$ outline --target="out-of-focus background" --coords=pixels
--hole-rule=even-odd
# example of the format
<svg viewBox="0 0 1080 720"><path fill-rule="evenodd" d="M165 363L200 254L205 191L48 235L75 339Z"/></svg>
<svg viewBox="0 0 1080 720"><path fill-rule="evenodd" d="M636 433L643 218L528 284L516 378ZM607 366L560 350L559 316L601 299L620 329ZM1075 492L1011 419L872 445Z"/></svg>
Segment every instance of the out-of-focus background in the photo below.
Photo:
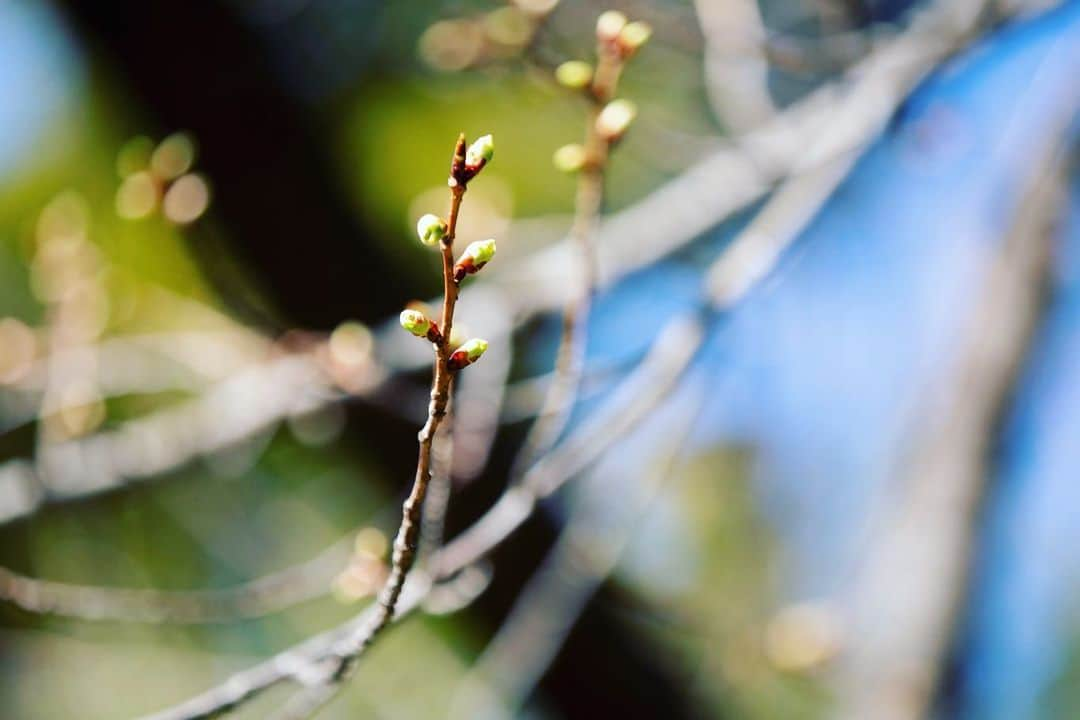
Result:
<svg viewBox="0 0 1080 720"><path fill-rule="evenodd" d="M604 446L459 588L383 634L323 718L1066 718L1080 716L1080 523L1080 189L1076 151L1080 96L1080 1L1066 0L631 0L611 4L654 32L622 73L618 95L635 101L639 115L610 158L583 384L558 448L602 438ZM425 419L430 352L395 326L399 309L440 293L439 256L415 241L417 217L446 211L446 171L456 133L495 135L496 158L467 192L459 238L497 238L499 257L465 287L460 323L492 347L458 382L446 527L424 528L429 546L466 528L499 498L551 376L562 306L579 276L565 239L575 207L575 178L552 167L552 152L582 138L587 102L552 79L560 62L593 58L596 19L610 4L567 0L187 0L183 2L8 0L0 4L0 718L132 718L165 708L359 612L379 587L416 457L416 430ZM285 683L234 710L236 717L270 718L296 688ZM667 379L653 374L657 350L686 356Z"/></svg>

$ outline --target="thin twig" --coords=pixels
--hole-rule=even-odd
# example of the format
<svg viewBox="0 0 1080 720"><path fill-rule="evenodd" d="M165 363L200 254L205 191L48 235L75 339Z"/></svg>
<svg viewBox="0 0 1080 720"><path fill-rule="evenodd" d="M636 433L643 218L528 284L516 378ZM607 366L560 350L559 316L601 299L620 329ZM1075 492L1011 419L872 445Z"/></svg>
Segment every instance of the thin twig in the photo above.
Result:
<svg viewBox="0 0 1080 720"><path fill-rule="evenodd" d="M455 440L457 419L455 413L454 401L452 397L442 427L442 432L438 434L433 444L432 477L424 504L420 537L419 556L422 560L429 557L443 545L444 537L445 521L452 489L452 471L454 459Z"/></svg>
<svg viewBox="0 0 1080 720"><path fill-rule="evenodd" d="M390 576L379 596L375 615L360 641L360 651L369 644L393 617L394 609L414 560L420 528L420 517L426 492L431 476L432 448L435 434L446 413L453 376L448 365L450 355L454 313L459 291L459 284L454 278L454 264L453 245L462 200L467 186L460 182L453 182L450 189L450 208L447 219L447 233L440 243L444 291L442 310L439 326L442 341L434 343L435 356L434 373L427 421L418 434L419 449L417 467L412 489L403 506L402 522L395 540ZM457 167L465 163L466 140L463 133L456 143L452 166ZM339 668L335 671L333 679L338 682L347 675L353 664L350 654L343 654Z"/></svg>
<svg viewBox="0 0 1080 720"><path fill-rule="evenodd" d="M460 209L468 185L463 173L466 163L466 138L462 132L455 145L450 174L450 207L446 222L446 232L440 241L444 294L437 336L432 340L435 356L431 395L427 420L418 435L419 452L415 477L411 491L403 505L402 520L394 542L390 574L378 597L374 612L368 623L347 636L334 647L332 669L322 681L295 697L283 710L281 718L305 718L335 695L353 671L359 657L392 620L407 577L415 561L421 527L421 516L430 479L435 435L447 412L454 373L451 362L454 313L459 292L459 279L455 277L455 261L453 248Z"/></svg>
<svg viewBox="0 0 1080 720"><path fill-rule="evenodd" d="M0 598L26 611L93 621L190 624L218 623L269 615L326 595L334 577L346 565L354 540L351 533L309 560L237 586L215 590L170 591L80 585L33 578L0 566Z"/></svg>
<svg viewBox="0 0 1080 720"><path fill-rule="evenodd" d="M512 483L554 444L565 427L580 388L585 364L588 318L596 281L596 258L592 242L604 203L605 176L611 143L603 137L597 127L597 120L604 106L615 97L624 62L611 43L597 42L597 66L587 93L589 104L585 122L584 164L578 174L573 220L569 235L576 261L565 266L575 270L578 280L576 288L568 298L561 317L561 331L556 354L554 377L535 420L515 460L511 473Z"/></svg>

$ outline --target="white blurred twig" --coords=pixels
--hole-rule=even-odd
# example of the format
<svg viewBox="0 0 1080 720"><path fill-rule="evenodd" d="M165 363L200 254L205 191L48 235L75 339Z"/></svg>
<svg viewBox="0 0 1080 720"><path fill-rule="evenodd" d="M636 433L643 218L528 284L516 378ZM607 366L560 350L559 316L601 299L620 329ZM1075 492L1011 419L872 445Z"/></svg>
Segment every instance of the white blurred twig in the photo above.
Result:
<svg viewBox="0 0 1080 720"><path fill-rule="evenodd" d="M694 0L705 44L704 61L706 93L714 112L730 134L741 134L764 125L776 112L768 87L769 61L767 54L766 31L756 0Z"/></svg>
<svg viewBox="0 0 1080 720"><path fill-rule="evenodd" d="M988 460L999 418L1008 401L1042 309L1043 296L1047 290L1053 230L1064 197L1060 129L1042 144L1043 155L996 256L988 259L986 277L964 331L958 355L927 396L927 404L913 429L910 450L854 581L849 612L849 643L836 674L837 719L915 720L927 716L953 634L953 623L965 594L977 513L990 469ZM1068 123L1080 103L1080 94L1062 119Z"/></svg>
<svg viewBox="0 0 1080 720"><path fill-rule="evenodd" d="M350 534L309 560L240 585L216 590L168 591L80 585L32 578L0 567L0 598L30 612L83 620L150 623L201 624L227 622L272 614L325 595L329 592L332 580L345 567L352 550L353 535Z"/></svg>

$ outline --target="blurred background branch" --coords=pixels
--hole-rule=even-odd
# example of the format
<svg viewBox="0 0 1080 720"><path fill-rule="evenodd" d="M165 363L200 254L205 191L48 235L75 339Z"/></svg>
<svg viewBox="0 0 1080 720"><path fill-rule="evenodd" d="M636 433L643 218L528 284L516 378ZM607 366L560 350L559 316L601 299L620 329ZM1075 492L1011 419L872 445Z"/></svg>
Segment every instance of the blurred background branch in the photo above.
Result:
<svg viewBox="0 0 1080 720"><path fill-rule="evenodd" d="M451 4L370 0L228 0L99 6L54 1L0 7L0 34L13 72L0 74L10 102L0 112L0 667L6 717L157 717L612 717L1070 717L1080 705L1067 689L1075 641L1066 612L1079 574L1061 554L1042 573L1019 561L1035 548L1067 547L1068 483L1080 461L1048 428L1071 425L1071 345L1040 327L1068 328L1076 227L1075 142L1080 3L870 0L571 3L537 0ZM445 140L463 130L498 135L501 156L470 195L460 239L498 238L499 258L463 288L454 327L489 338L489 353L460 377L451 415L434 440L415 567L395 602L367 606L391 573L385 556L426 408L430 348L399 332L393 313L437 292L435 259L409 237L419 215L444 195ZM582 98L564 91L596 42L595 21L625 14L655 31L624 75L619 37L601 47ZM599 137L616 81L626 104L615 136ZM1026 659L1008 679L991 671L1013 653ZM347 683L327 682L355 660L359 671Z"/></svg>

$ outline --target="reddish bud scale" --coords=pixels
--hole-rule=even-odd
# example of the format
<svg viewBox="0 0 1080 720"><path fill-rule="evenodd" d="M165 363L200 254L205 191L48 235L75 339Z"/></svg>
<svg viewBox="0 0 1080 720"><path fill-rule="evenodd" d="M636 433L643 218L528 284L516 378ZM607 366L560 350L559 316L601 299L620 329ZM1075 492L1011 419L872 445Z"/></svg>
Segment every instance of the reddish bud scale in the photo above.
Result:
<svg viewBox="0 0 1080 720"><path fill-rule="evenodd" d="M439 329L434 321L432 321L425 338L434 344L439 345L443 342L443 337Z"/></svg>
<svg viewBox="0 0 1080 720"><path fill-rule="evenodd" d="M488 344L485 340L478 338L472 338L456 349L448 360L448 369L452 371L456 371L477 361L486 351Z"/></svg>
<svg viewBox="0 0 1080 720"><path fill-rule="evenodd" d="M451 165L449 183L450 187L455 187L459 185L464 185L471 177L475 175L475 172L469 172L465 164L466 146L467 142L464 133L461 133L456 143Z"/></svg>
<svg viewBox="0 0 1080 720"><path fill-rule="evenodd" d="M472 257L464 257L456 263L453 269L455 283L456 282L460 283L466 275L474 274L483 268L488 263L484 262L476 262Z"/></svg>
<svg viewBox="0 0 1080 720"><path fill-rule="evenodd" d="M468 352L461 350L457 350L451 354L447 362L447 369L453 372L458 371L472 363L468 356Z"/></svg>
<svg viewBox="0 0 1080 720"><path fill-rule="evenodd" d="M480 172L487 163L483 159L479 163L471 165L462 164L460 168L453 171L449 183L451 187L455 187L459 185L465 185Z"/></svg>
<svg viewBox="0 0 1080 720"><path fill-rule="evenodd" d="M455 148L455 153L451 168L450 187L466 184L481 171L492 158L494 150L494 145L491 134L480 137L469 148L464 148L465 138L462 133Z"/></svg>

